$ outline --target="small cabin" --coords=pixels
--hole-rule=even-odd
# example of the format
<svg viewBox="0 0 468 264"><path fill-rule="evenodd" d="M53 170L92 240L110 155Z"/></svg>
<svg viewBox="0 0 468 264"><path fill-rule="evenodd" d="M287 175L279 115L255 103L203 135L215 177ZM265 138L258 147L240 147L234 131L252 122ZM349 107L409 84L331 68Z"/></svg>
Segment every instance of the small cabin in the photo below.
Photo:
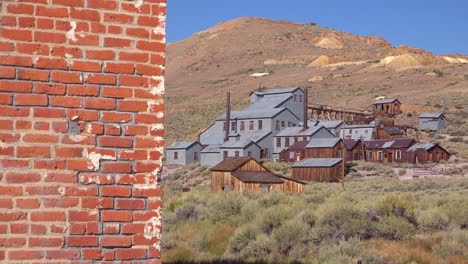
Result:
<svg viewBox="0 0 468 264"><path fill-rule="evenodd" d="M166 148L166 164L171 165L185 165L200 161L200 154L203 148L203 146L197 141L174 141L171 145Z"/></svg>
<svg viewBox="0 0 468 264"><path fill-rule="evenodd" d="M407 137L405 131L396 126L379 126L376 130L374 139L376 140L387 139L397 139L403 138Z"/></svg>
<svg viewBox="0 0 468 264"><path fill-rule="evenodd" d="M287 149L281 152L279 156L279 160L285 162L296 162L301 160L305 158L305 149L306 145L311 141L297 141Z"/></svg>
<svg viewBox="0 0 468 264"><path fill-rule="evenodd" d="M436 143L417 143L409 148L407 152L408 152L409 163L419 164L432 163L437 163L443 160L446 161L450 159L451 155L448 151L438 144Z"/></svg>
<svg viewBox="0 0 468 264"><path fill-rule="evenodd" d="M272 191L293 192L302 193L304 190L305 183L301 181L284 176L274 174L253 158L249 157L230 157L232 158L227 158L212 168L211 189L213 191L235 191L239 192L246 191L260 191L267 192Z"/></svg>
<svg viewBox="0 0 468 264"><path fill-rule="evenodd" d="M345 154L345 149L342 138L316 138L318 139L313 139L306 145L305 150L305 158L343 158Z"/></svg>
<svg viewBox="0 0 468 264"><path fill-rule="evenodd" d="M344 140L344 144L346 149L346 162L348 162L358 160L363 160L363 146L362 141L358 140Z"/></svg>
<svg viewBox="0 0 468 264"><path fill-rule="evenodd" d="M377 129L377 125L372 123L370 124L366 124L346 125L344 126L341 132L341 137L346 140L346 139L361 140L373 140Z"/></svg>
<svg viewBox="0 0 468 264"><path fill-rule="evenodd" d="M388 115L394 116L402 113L401 106L401 102L396 98L390 98L392 99L387 99L379 100L373 103L373 107L374 113L382 113Z"/></svg>
<svg viewBox="0 0 468 264"><path fill-rule="evenodd" d="M344 177L344 168L343 159L339 158L307 158L303 160L296 163L292 166L292 178L298 180L310 182L310 181L319 182L340 182Z"/></svg>
<svg viewBox="0 0 468 264"><path fill-rule="evenodd" d="M393 162L398 163L407 163L411 160L408 156L407 150L417 142L413 139L397 139L393 140L383 140L363 141L365 151L364 156L366 161L377 163L391 163Z"/></svg>
<svg viewBox="0 0 468 264"><path fill-rule="evenodd" d="M447 120L444 114L442 113L421 113L419 116L419 130L436 131L441 130L446 128L446 120Z"/></svg>

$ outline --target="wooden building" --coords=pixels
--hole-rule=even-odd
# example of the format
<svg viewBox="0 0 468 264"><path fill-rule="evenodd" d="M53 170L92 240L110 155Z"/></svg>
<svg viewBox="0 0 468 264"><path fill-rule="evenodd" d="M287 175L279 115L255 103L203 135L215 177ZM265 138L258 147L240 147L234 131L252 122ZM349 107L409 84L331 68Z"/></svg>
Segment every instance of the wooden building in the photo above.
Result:
<svg viewBox="0 0 468 264"><path fill-rule="evenodd" d="M365 151L364 153L366 161L377 163L389 163L393 162L400 163L408 163L410 160L407 150L417 142L413 139L395 139L393 140L383 140L363 141Z"/></svg>
<svg viewBox="0 0 468 264"><path fill-rule="evenodd" d="M364 153L363 155L364 150L363 146L362 141L358 140L344 140L344 144L346 149L346 162L349 162L357 160L363 160L363 159Z"/></svg>
<svg viewBox="0 0 468 264"><path fill-rule="evenodd" d="M240 192L245 191L272 191L295 192L303 192L305 183L301 181L287 177L274 174L254 159L250 157L230 157L232 158L227 158L212 168L211 187L212 191L236 191Z"/></svg>
<svg viewBox="0 0 468 264"><path fill-rule="evenodd" d="M398 99L394 98L390 98L392 99L387 99L379 100L373 103L373 109L375 114L380 114L394 116L402 113L401 107L401 103Z"/></svg>
<svg viewBox="0 0 468 264"><path fill-rule="evenodd" d="M451 155L448 151L436 143L417 143L410 147L407 152L408 152L407 159L408 157L408 163L420 164L431 163L439 163L442 159L446 161L450 159Z"/></svg>
<svg viewBox="0 0 468 264"><path fill-rule="evenodd" d="M292 167L292 178L303 181L328 182L338 182L342 180L344 176L344 166L342 158L308 158L296 163Z"/></svg>
<svg viewBox="0 0 468 264"><path fill-rule="evenodd" d="M305 158L305 149L306 145L311 141L299 141L297 142L296 142L287 149L281 152L279 156L279 160L285 162L296 162L301 160Z"/></svg>
<svg viewBox="0 0 468 264"><path fill-rule="evenodd" d="M396 126L390 126L392 127L380 125L375 132L374 140L392 139L396 139L405 138L406 136L405 131L401 130L400 128Z"/></svg>
<svg viewBox="0 0 468 264"><path fill-rule="evenodd" d="M419 130L436 131L441 130L446 128L446 120L447 120L446 116L442 113L421 113L419 116Z"/></svg>
<svg viewBox="0 0 468 264"><path fill-rule="evenodd" d="M338 138L322 138L320 139L313 139L306 145L305 150L305 158L343 158L345 149L342 139Z"/></svg>

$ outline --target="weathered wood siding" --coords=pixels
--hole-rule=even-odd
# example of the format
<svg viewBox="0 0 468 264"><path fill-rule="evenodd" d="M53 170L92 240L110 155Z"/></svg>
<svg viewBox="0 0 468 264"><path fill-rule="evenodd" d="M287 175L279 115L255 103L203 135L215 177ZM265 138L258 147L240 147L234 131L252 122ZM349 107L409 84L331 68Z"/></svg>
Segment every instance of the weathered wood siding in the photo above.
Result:
<svg viewBox="0 0 468 264"><path fill-rule="evenodd" d="M341 162L332 167L312 167L296 168L292 168L292 178L298 180L308 181L323 182L339 182L343 178L344 172L342 162Z"/></svg>
<svg viewBox="0 0 468 264"><path fill-rule="evenodd" d="M358 143L355 147L355 148L349 151L347 149L346 154L346 162L348 162L358 160L362 160L363 158L363 148L362 143Z"/></svg>
<svg viewBox="0 0 468 264"><path fill-rule="evenodd" d="M253 160L250 160L250 161L246 163L237 170L241 170L260 171L267 171L262 165L257 162Z"/></svg>
<svg viewBox="0 0 468 264"><path fill-rule="evenodd" d="M335 147L329 148L306 148L305 151L305 158L342 158L343 153L344 145L342 141L340 141Z"/></svg>
<svg viewBox="0 0 468 264"><path fill-rule="evenodd" d="M419 150L415 152L409 153L409 158L411 163L418 163L423 164L433 162L433 163L437 163L443 160L445 160L445 161L450 159L450 155L439 146L434 147L431 151Z"/></svg>
<svg viewBox="0 0 468 264"><path fill-rule="evenodd" d="M386 131L382 128L378 128L375 132L375 134L374 139L377 140L393 139L397 139L406 138L406 136L404 135L391 135Z"/></svg>
<svg viewBox="0 0 468 264"><path fill-rule="evenodd" d="M304 159L305 157L305 150L299 151L290 151L289 150L282 152L280 155L279 160L285 162L296 162ZM293 152L293 158L291 158L291 152Z"/></svg>

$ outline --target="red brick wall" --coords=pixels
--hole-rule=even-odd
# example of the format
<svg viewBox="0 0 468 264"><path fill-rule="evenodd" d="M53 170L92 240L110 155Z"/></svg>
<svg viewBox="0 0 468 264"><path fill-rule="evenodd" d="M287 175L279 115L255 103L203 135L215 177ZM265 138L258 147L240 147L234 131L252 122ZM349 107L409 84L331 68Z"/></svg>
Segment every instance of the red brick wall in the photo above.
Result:
<svg viewBox="0 0 468 264"><path fill-rule="evenodd" d="M162 189L158 185L163 143L163 109L166 0L117 1L113 0L25 0L13 1L1 0L0 29L0 263L109 263L124 260L128 263L159 263L160 215Z"/></svg>

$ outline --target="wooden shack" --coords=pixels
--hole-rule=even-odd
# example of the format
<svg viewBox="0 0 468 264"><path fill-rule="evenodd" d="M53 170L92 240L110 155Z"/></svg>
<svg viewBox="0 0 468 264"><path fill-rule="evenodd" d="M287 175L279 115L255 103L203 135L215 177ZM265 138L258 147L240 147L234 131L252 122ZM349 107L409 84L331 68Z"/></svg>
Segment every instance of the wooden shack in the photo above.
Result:
<svg viewBox="0 0 468 264"><path fill-rule="evenodd" d="M396 126L390 126L392 127L380 125L382 126L378 127L375 133L374 139L376 140L389 139L396 139L405 138L406 136L405 131Z"/></svg>
<svg viewBox="0 0 468 264"><path fill-rule="evenodd" d="M392 99L387 99L379 100L373 103L374 114L380 114L394 116L402 113L401 106L401 102L396 98L390 98Z"/></svg>
<svg viewBox="0 0 468 264"><path fill-rule="evenodd" d="M306 145L311 141L299 141L297 142L296 142L287 149L281 152L279 156L279 160L285 162L296 162L301 160L305 158L305 149Z"/></svg>
<svg viewBox="0 0 468 264"><path fill-rule="evenodd" d="M413 139L395 139L393 140L381 140L365 141L363 142L365 151L365 160L370 162L379 163L390 163L394 162L399 163L408 163L411 159L407 156L410 154L406 151L417 142Z"/></svg>
<svg viewBox="0 0 468 264"><path fill-rule="evenodd" d="M450 159L451 155L449 152L437 143L417 143L410 147L407 152L408 163L420 164L431 163L437 163L443 160L447 161Z"/></svg>
<svg viewBox="0 0 468 264"><path fill-rule="evenodd" d="M363 160L363 153L364 151L362 141L358 140L354 140L348 139L350 140L344 140L344 144L346 149L346 162L349 162L357 160Z"/></svg>
<svg viewBox="0 0 468 264"><path fill-rule="evenodd" d="M345 149L342 139L338 138L320 138L318 139L313 139L306 145L305 150L305 158L343 158Z"/></svg>
<svg viewBox="0 0 468 264"><path fill-rule="evenodd" d="M292 178L303 181L328 182L337 182L341 181L344 176L344 171L343 160L340 158L308 158L296 163L292 167Z"/></svg>
<svg viewBox="0 0 468 264"><path fill-rule="evenodd" d="M212 168L211 187L212 191L235 191L239 192L246 191L272 191L295 192L303 192L305 183L298 180L287 177L274 174L254 159L250 157L233 157L231 158L227 158Z"/></svg>

